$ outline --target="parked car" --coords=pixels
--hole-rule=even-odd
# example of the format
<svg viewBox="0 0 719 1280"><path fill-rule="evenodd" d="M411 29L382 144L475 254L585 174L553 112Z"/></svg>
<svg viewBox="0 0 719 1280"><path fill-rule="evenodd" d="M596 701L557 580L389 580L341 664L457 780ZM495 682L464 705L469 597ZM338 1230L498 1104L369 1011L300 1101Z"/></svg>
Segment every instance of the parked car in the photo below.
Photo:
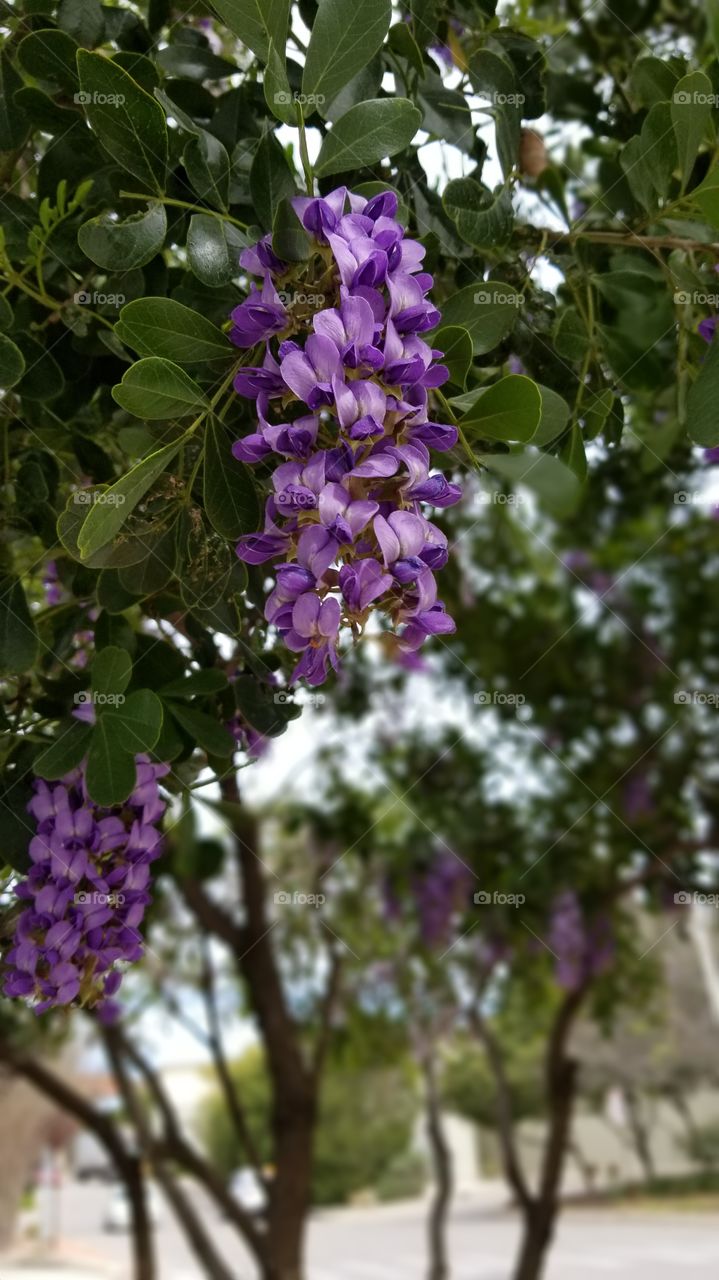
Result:
<svg viewBox="0 0 719 1280"><path fill-rule="evenodd" d="M120 1184L112 1192L106 1207L102 1222L102 1229L108 1233L115 1232L126 1232L132 1229L132 1214L130 1201L125 1186ZM147 1184L145 1192L148 1215L152 1228L157 1230L161 1220L161 1199L157 1190L152 1184Z"/></svg>
<svg viewBox="0 0 719 1280"><path fill-rule="evenodd" d="M230 1192L244 1210L251 1214L261 1214L265 1210L267 1203L266 1189L254 1168L248 1166L236 1170L232 1175L229 1182L229 1188Z"/></svg>

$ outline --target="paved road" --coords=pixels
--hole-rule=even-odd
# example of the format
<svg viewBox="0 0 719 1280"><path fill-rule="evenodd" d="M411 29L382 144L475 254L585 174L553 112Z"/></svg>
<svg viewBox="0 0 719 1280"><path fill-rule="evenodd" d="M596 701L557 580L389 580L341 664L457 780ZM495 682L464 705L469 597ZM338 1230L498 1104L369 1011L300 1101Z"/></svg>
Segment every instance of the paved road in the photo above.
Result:
<svg viewBox="0 0 719 1280"><path fill-rule="evenodd" d="M719 1275L719 1217L711 1213L684 1214L570 1210L565 1213L545 1280L716 1280ZM327 1211L314 1215L309 1239L309 1280L424 1280L424 1209L419 1203L363 1209ZM452 1280L509 1280L519 1225L513 1214L477 1204L476 1200L460 1199L452 1215L451 1242L453 1263ZM89 1252L102 1256L113 1280L129 1280L127 1240L123 1236L103 1234L100 1225L109 1190L93 1185L70 1186L64 1191L63 1232ZM168 1212L164 1214L158 1237L162 1280L204 1280ZM254 1270L226 1225L209 1207L202 1206L202 1214L214 1241L234 1270L235 1280L256 1280Z"/></svg>

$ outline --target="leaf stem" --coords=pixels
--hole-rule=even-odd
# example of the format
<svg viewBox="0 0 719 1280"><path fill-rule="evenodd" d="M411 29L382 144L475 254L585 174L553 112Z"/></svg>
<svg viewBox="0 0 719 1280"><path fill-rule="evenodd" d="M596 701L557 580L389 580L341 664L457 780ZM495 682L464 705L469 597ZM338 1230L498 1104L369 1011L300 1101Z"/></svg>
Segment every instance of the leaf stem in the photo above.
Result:
<svg viewBox="0 0 719 1280"><path fill-rule="evenodd" d="M223 222L229 222L243 230L248 230L248 224L228 214L206 207L196 205L180 199L149 195L148 193L140 193L120 191L120 198L131 200L140 200L144 201L153 200L164 205L182 208L198 214L202 214L213 217Z"/></svg>

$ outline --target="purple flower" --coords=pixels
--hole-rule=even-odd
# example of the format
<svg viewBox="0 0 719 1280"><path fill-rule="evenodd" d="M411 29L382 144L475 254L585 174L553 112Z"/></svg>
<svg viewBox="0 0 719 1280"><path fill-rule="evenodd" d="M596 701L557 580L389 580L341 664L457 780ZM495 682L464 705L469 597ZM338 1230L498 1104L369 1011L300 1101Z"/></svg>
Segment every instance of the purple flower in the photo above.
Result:
<svg viewBox="0 0 719 1280"><path fill-rule="evenodd" d="M708 343L712 343L719 321L719 316L715 315L703 319L698 325L697 331L702 338Z"/></svg>
<svg viewBox="0 0 719 1280"><path fill-rule="evenodd" d="M614 945L609 922L606 917L600 916L588 924L576 893L572 889L560 893L555 899L550 917L548 944L555 957L555 975L557 983L567 990L576 990L591 978L601 975L611 964L614 954Z"/></svg>
<svg viewBox="0 0 719 1280"><path fill-rule="evenodd" d="M123 975L116 965L137 959L142 953L142 941L137 931L149 901L150 863L161 854L162 838L157 826L166 808L158 789L158 780L170 770L142 755L136 758L136 786L119 811L104 809L93 803L86 789L84 764L55 784L36 779L28 810L37 823L37 832L30 842L31 871L15 888L16 896L26 904L18 920L14 942L6 958L5 994L29 1000L37 1012L77 1002L97 1009L103 1016L115 1017L118 1010L107 998L116 993Z"/></svg>
<svg viewBox="0 0 719 1280"><path fill-rule="evenodd" d="M439 313L427 297L433 278L422 270L424 247L407 236L397 217L397 196L388 190L368 200L341 187L322 198L298 197L292 202L299 219L316 243L307 265L286 264L274 255L270 236L243 253L241 265L263 280L233 314L234 340L245 346L264 338L267 348L262 366L242 369L234 381L238 393L257 402L257 426L232 446L235 458L251 465L272 463L263 530L240 538L236 554L251 565L279 561L264 613L290 651L302 654L291 678L320 684L336 662L340 636L361 634L371 608L392 631L397 661L407 664L428 636L452 632L455 625L438 599L434 574L447 562L447 538L426 518L425 507L446 507L460 498L460 489L433 467L429 450L448 451L457 443L457 428L429 420L429 396L449 376L439 353L419 336L439 323ZM311 316L296 299L314 290L331 304Z"/></svg>

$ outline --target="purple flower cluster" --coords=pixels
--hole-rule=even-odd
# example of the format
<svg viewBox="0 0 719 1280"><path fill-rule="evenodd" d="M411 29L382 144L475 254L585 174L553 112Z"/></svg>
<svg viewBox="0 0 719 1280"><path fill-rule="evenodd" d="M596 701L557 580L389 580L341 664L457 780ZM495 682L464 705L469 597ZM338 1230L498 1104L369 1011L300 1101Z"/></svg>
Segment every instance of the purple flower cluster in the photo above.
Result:
<svg viewBox="0 0 719 1280"><path fill-rule="evenodd" d="M337 644L342 626L358 639L374 609L390 621L400 655L412 655L430 634L451 633L456 627L438 598L434 573L448 561L447 538L424 514L425 507L444 508L458 501L462 492L433 469L429 450L446 451L456 444L457 429L428 419L428 391L444 383L449 373L420 335L436 326L441 316L427 297L433 278L421 269L425 248L407 236L397 218L397 196L387 191L368 200L339 188L324 198L295 198L295 210L313 241L309 263L297 268L279 259L268 235L241 255L241 266L263 280L233 312L232 340L242 348L265 342L263 366L242 369L234 382L238 393L257 402L258 430L235 443L233 456L248 464L275 460L263 531L240 538L236 554L251 565L282 559L264 612L290 650L301 655L292 677L317 686L337 662ZM308 312L307 297L329 304Z"/></svg>
<svg viewBox="0 0 719 1280"><path fill-rule="evenodd" d="M550 919L548 944L555 957L555 975L557 983L566 990L575 991L590 979L601 975L611 964L614 954L614 944L607 916L600 916L590 923L586 921L582 907L575 892L571 890L560 892L553 904Z"/></svg>
<svg viewBox="0 0 719 1280"><path fill-rule="evenodd" d="M13 946L8 954L4 989L7 996L28 998L38 1014L54 1006L76 1003L95 1007L102 1018L112 1020L119 1008L112 999L123 979L117 964L140 959L143 948L138 930L149 902L150 863L161 854L162 837L158 825L166 806L159 793L158 780L169 771L169 765L152 763L146 755L136 756L137 784L123 807L114 809L101 809L88 796L83 765L56 783L34 780L34 795L27 808L38 824L28 850L32 865L27 877L16 886L15 893L26 905L18 920Z"/></svg>

